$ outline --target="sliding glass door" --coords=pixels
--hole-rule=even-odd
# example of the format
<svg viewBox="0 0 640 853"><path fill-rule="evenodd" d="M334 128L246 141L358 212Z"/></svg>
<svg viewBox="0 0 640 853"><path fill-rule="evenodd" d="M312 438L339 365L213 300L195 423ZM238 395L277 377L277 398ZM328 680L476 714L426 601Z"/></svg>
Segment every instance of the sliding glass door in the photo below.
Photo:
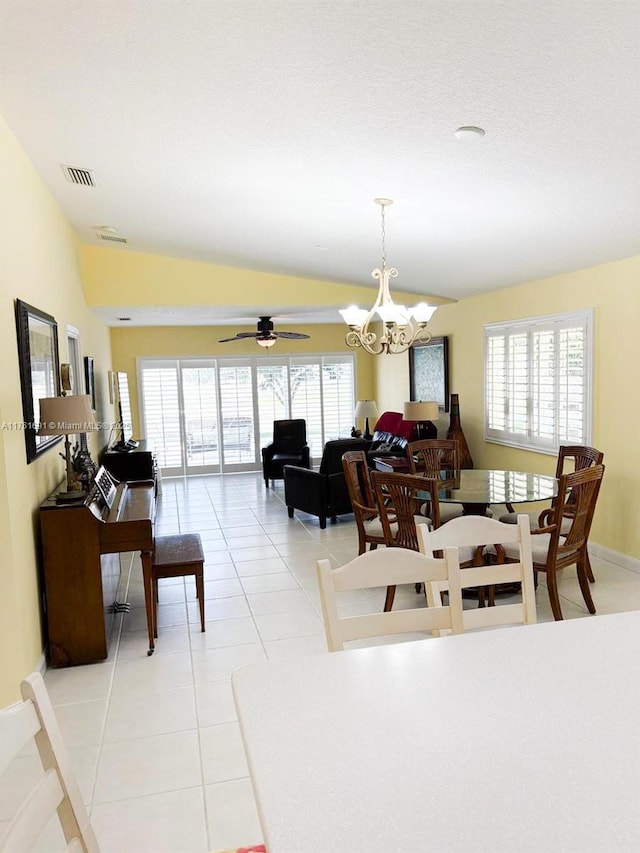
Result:
<svg viewBox="0 0 640 853"><path fill-rule="evenodd" d="M348 436L353 422L354 398L354 359L351 354L275 358L163 359L139 359L138 369L142 423L145 436L153 444L164 475L259 469L261 462L261 449L272 440L273 421L290 417L305 419L312 457L320 458L325 441Z"/></svg>

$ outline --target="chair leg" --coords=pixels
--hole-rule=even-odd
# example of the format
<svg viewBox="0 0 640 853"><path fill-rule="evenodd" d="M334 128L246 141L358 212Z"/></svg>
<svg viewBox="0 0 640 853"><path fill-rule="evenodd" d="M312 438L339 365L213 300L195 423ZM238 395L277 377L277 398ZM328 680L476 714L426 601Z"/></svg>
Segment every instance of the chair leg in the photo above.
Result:
<svg viewBox="0 0 640 853"><path fill-rule="evenodd" d="M549 593L550 602L555 621L563 620L559 599L557 585L557 578L555 570L551 569L546 572L547 578L547 585Z"/></svg>
<svg viewBox="0 0 640 853"><path fill-rule="evenodd" d="M595 579L590 561L589 555L588 553L588 549L585 549L585 555L586 571L587 577L590 583L594 583Z"/></svg>
<svg viewBox="0 0 640 853"><path fill-rule="evenodd" d="M321 529L326 529L326 516L320 516L319 519L319 525Z"/></svg>
<svg viewBox="0 0 640 853"><path fill-rule="evenodd" d="M586 560L584 558L578 559L577 568L578 579L583 597L590 614L595 614L596 610L590 591L587 567Z"/></svg>
<svg viewBox="0 0 640 853"><path fill-rule="evenodd" d="M292 506L288 506L287 509L289 518L293 518L294 516L294 507Z"/></svg>
<svg viewBox="0 0 640 853"><path fill-rule="evenodd" d="M384 612L388 612L391 611L395 597L396 587L395 585L391 586L388 586L384 605Z"/></svg>

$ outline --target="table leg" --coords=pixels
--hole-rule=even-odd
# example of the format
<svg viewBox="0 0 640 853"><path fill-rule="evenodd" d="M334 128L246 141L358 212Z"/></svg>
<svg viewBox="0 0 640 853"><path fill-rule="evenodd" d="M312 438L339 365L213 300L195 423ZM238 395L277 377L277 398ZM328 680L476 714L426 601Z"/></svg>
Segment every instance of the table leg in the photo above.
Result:
<svg viewBox="0 0 640 853"><path fill-rule="evenodd" d="M145 603L149 643L148 656L154 653L154 637L155 631L154 616L155 610L153 598L152 565L153 551L141 551L141 557L145 598Z"/></svg>

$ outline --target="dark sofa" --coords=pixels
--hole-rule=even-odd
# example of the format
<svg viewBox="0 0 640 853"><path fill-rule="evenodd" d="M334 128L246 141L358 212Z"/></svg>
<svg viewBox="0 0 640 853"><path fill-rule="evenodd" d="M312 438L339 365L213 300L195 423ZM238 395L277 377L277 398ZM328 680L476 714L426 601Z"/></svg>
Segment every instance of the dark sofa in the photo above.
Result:
<svg viewBox="0 0 640 853"><path fill-rule="evenodd" d="M326 442L324 449L319 471L310 470L299 466L284 465L284 491L289 517L293 517L295 509L318 516L321 528L325 530L327 517L335 521L336 516L353 512L341 460L344 453L350 450L367 450L370 445L369 441L362 439L341 439Z"/></svg>

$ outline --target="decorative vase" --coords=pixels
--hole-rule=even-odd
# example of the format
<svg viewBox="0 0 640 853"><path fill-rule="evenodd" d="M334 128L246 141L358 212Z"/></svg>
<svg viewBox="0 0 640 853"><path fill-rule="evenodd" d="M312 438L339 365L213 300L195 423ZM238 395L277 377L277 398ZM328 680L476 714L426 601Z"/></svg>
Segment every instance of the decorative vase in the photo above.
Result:
<svg viewBox="0 0 640 853"><path fill-rule="evenodd" d="M460 465L461 469L473 469L473 462L460 421L459 402L458 394L450 394L450 422L446 437L448 439L454 439L458 442Z"/></svg>

